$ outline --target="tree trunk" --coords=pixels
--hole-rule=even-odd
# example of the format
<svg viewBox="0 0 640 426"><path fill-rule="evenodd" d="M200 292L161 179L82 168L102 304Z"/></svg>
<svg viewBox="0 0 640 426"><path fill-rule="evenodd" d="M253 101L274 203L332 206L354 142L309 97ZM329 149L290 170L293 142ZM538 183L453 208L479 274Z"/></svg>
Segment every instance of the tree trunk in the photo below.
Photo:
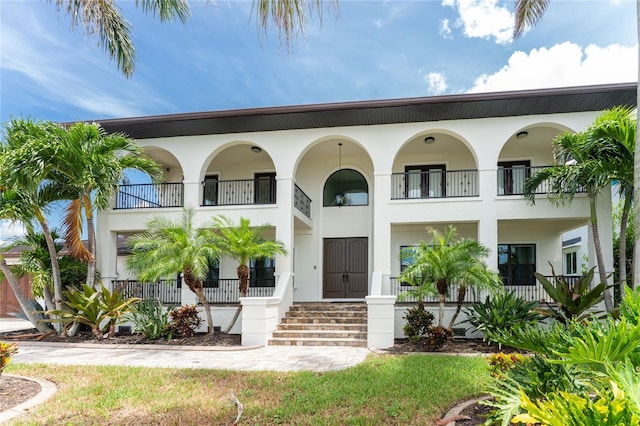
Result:
<svg viewBox="0 0 640 426"><path fill-rule="evenodd" d="M237 309L232 320L229 325L223 332L225 333L229 333L237 321L242 310L242 304L240 304Z"/></svg>
<svg viewBox="0 0 640 426"><path fill-rule="evenodd" d="M84 206L87 225L87 237L88 249L91 255L91 256L88 262L87 275L87 284L93 288L95 288L96 274L96 237L94 224L92 207L89 195L88 197L84 197Z"/></svg>
<svg viewBox="0 0 640 426"><path fill-rule="evenodd" d="M237 269L237 273L239 281L239 287L240 297L246 297L248 286L250 268L244 264L240 264Z"/></svg>
<svg viewBox="0 0 640 426"><path fill-rule="evenodd" d="M445 300L446 296L445 294L440 293L439 296L439 306L438 323L438 327L443 327L444 317Z"/></svg>
<svg viewBox="0 0 640 426"><path fill-rule="evenodd" d="M607 277L603 258L597 223L596 206L595 197L590 197L591 224L594 242L600 282L607 284ZM612 312L614 305L612 296L609 288L606 288L603 293L605 305L607 312Z"/></svg>
<svg viewBox="0 0 640 426"><path fill-rule="evenodd" d="M191 268L184 268L183 273L183 279L188 288L195 293L204 309L207 320L208 328L208 334L213 336L214 332L214 325L208 301L206 300L206 296L203 290L202 280L196 279L193 273Z"/></svg>
<svg viewBox="0 0 640 426"><path fill-rule="evenodd" d="M39 320L33 313L32 308L28 300L24 295L17 280L11 271L4 258L0 256L0 269L4 274L23 312L27 318L39 332L48 333L52 330L44 323L39 321Z"/></svg>
<svg viewBox="0 0 640 426"><path fill-rule="evenodd" d="M60 311L64 310L63 292L58 261L58 254L55 247L55 243L53 239L47 222L41 211L35 212L41 226L46 243L50 258L52 270L52 277L54 289L54 298L53 303L56 310ZM62 323L58 322L53 323L54 328L58 334L61 334L67 330ZM56 317L52 317L52 319L56 319Z"/></svg>
<svg viewBox="0 0 640 426"><path fill-rule="evenodd" d="M619 268L619 287L620 301L624 300L627 284L627 261L626 252L627 242L626 238L629 213L631 207L631 203L632 191L627 191L624 195L625 199L621 217L620 229L618 262Z"/></svg>
<svg viewBox="0 0 640 426"><path fill-rule="evenodd" d="M461 311L464 301L466 295L466 291L467 289L465 285L460 285L458 292L458 296L456 310L451 320L449 325L448 330L451 331L459 314Z"/></svg>

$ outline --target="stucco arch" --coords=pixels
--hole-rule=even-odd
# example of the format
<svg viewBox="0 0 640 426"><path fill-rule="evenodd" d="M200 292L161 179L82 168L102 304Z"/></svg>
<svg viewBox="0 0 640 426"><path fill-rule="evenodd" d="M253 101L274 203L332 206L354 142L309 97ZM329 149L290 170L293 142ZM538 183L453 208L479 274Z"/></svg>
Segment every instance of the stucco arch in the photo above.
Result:
<svg viewBox="0 0 640 426"><path fill-rule="evenodd" d="M184 179L184 173L182 164L172 152L164 148L151 145L143 146L142 148L147 155L158 163L162 169L163 175L162 181L166 183L173 183L182 182ZM150 178L141 172L137 172L138 178L146 182L135 182L138 183L150 183Z"/></svg>
<svg viewBox="0 0 640 426"><path fill-rule="evenodd" d="M431 129L416 133L405 141L397 151L392 164L392 173L404 173L406 165L426 164L446 164L448 170L469 170L478 168L478 159L475 151L469 142L458 133L445 129Z"/></svg>
<svg viewBox="0 0 640 426"><path fill-rule="evenodd" d="M573 130L559 123L547 122L540 122L522 127L516 130L503 144L498 154L497 163L515 161L529 161L531 166L547 166L553 164L553 141L555 137L564 132L573 132Z"/></svg>
<svg viewBox="0 0 640 426"><path fill-rule="evenodd" d="M333 135L327 135L317 139L308 144L301 152L297 159L293 168L293 175L296 176L301 163L308 155L312 155L316 158L336 158L336 165L338 158L338 143L343 142L343 148L346 152L348 146L356 146L362 150L371 163L372 168L373 167L373 163L370 152L363 143L353 138L338 134ZM346 154L343 150L343 156Z"/></svg>
<svg viewBox="0 0 640 426"><path fill-rule="evenodd" d="M217 147L208 154L203 161L199 175L201 182L207 175L214 174L219 175L220 179L251 179L254 172L275 172L275 164L270 154L259 144L246 140L235 140L223 144Z"/></svg>

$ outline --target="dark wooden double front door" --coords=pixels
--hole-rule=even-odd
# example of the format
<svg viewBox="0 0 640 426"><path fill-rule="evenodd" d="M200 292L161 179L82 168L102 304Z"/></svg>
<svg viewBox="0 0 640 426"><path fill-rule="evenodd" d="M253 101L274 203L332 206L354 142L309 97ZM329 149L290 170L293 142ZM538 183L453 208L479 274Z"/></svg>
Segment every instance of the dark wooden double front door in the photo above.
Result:
<svg viewBox="0 0 640 426"><path fill-rule="evenodd" d="M323 298L364 298L368 293L368 238L328 238L324 240L323 294Z"/></svg>

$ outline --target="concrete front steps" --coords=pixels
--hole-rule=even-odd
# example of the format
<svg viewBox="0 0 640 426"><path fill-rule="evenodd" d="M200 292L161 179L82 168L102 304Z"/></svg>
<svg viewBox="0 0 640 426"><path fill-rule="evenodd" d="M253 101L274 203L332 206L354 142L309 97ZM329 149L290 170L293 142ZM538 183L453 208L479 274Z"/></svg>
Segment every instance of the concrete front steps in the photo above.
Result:
<svg viewBox="0 0 640 426"><path fill-rule="evenodd" d="M273 338L269 340L269 345L294 346L344 346L367 347L367 307L365 303L295 303L286 314L278 328L273 334Z"/></svg>

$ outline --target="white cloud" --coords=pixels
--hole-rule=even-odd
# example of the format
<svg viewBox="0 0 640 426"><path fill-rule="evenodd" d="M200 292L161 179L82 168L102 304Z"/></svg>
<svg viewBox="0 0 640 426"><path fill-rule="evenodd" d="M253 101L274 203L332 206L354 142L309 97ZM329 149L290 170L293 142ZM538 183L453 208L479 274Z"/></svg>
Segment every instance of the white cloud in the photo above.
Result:
<svg viewBox="0 0 640 426"><path fill-rule="evenodd" d="M0 245L3 245L9 242L13 239L25 235L26 231L24 225L21 223L13 223L8 220L0 220Z"/></svg>
<svg viewBox="0 0 640 426"><path fill-rule="evenodd" d="M575 86L585 85L630 82L637 81L637 46L627 47L615 44L605 47L589 45L583 51L582 47L570 42L555 45L550 48L533 49L528 53L520 51L515 52L509 59L508 64L493 74L485 74L477 78L473 87L469 92L483 92Z"/></svg>
<svg viewBox="0 0 640 426"><path fill-rule="evenodd" d="M446 79L442 73L433 72L426 75L424 79L427 84L428 88L427 90L429 95L439 95L445 92L447 88Z"/></svg>
<svg viewBox="0 0 640 426"><path fill-rule="evenodd" d="M498 44L511 44L513 31L514 19L513 15L506 7L498 5L498 0L443 0L441 5L451 7L457 9L459 17L456 21L455 26L462 29L466 37L471 38L495 39Z"/></svg>
<svg viewBox="0 0 640 426"><path fill-rule="evenodd" d="M440 30L439 32L442 37L446 39L451 39L452 37L452 31L450 27L450 22L448 19L444 19L440 21Z"/></svg>

